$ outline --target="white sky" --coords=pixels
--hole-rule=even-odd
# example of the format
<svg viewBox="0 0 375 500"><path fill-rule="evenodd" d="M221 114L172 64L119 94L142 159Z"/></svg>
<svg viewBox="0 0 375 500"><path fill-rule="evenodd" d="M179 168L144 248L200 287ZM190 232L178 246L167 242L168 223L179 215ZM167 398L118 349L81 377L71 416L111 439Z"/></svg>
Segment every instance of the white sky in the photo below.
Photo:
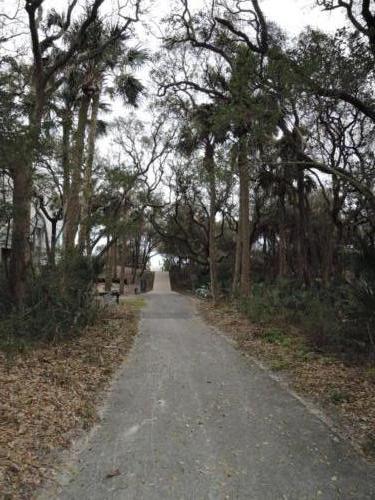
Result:
<svg viewBox="0 0 375 500"><path fill-rule="evenodd" d="M302 30L304 26L309 25L330 31L343 24L343 18L338 11L332 13L322 12L315 4L315 0L261 0L261 5L267 17L278 24L285 30L296 35ZM145 0L145 5L151 5L151 15L148 20L156 21L167 14L170 10L173 3L165 0ZM0 0L0 10L10 15L14 13L18 0ZM67 0L45 0L44 4L46 8L54 8L59 11L65 9L67 4ZM107 10L116 9L119 0L106 0L102 8ZM190 3L193 8L199 8L205 4L205 0L190 0ZM21 6L25 1L21 0Z"/></svg>
<svg viewBox="0 0 375 500"><path fill-rule="evenodd" d="M323 12L316 5L315 0L260 0L260 4L267 18L277 23L282 28L292 34L297 35L304 27L308 25L328 31L332 31L343 24L344 17L337 11L331 13ZM152 9L153 13L156 17L162 17L170 11L171 2L163 0L154 0ZM205 0L190 0L191 7L200 8L205 4Z"/></svg>
<svg viewBox="0 0 375 500"><path fill-rule="evenodd" d="M284 30L296 35L306 26L318 27L323 30L328 31L333 31L343 24L343 17L336 11L331 13L323 12L315 6L314 0L264 0L261 4L267 17L281 26Z"/></svg>

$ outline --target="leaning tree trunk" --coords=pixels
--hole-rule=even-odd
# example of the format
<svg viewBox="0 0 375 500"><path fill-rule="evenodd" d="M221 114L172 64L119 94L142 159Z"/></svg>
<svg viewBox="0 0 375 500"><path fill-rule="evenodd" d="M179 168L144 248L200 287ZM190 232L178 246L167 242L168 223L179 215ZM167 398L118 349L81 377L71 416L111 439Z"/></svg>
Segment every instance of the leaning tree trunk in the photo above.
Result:
<svg viewBox="0 0 375 500"><path fill-rule="evenodd" d="M239 151L238 162L240 189L240 218L241 262L240 285L240 292L242 296L247 297L250 295L250 199L249 201L250 193L250 181L248 160L247 139L244 134L239 141Z"/></svg>
<svg viewBox="0 0 375 500"><path fill-rule="evenodd" d="M85 94L82 99L79 112L78 124L74 139L74 144L71 157L71 182L67 202L65 215L64 240L65 252L68 253L75 249L75 241L80 219L80 195L82 180L82 168L84 149L85 135L90 101L90 97Z"/></svg>
<svg viewBox="0 0 375 500"><path fill-rule="evenodd" d="M207 139L204 162L206 171L208 173L209 183L209 196L210 200L209 215L209 258L210 270L211 290L213 302L216 303L218 299L219 293L217 262L216 233L215 229L216 225L216 181L214 159L214 147Z"/></svg>
<svg viewBox="0 0 375 500"><path fill-rule="evenodd" d="M79 247L82 254L86 251L87 255L89 255L91 246L90 241L91 225L90 218L91 214L92 186L92 175L95 152L95 148L100 100L100 92L97 92L93 97L90 123L88 139L88 150L84 173L83 192L81 210L82 215L81 219L79 235Z"/></svg>

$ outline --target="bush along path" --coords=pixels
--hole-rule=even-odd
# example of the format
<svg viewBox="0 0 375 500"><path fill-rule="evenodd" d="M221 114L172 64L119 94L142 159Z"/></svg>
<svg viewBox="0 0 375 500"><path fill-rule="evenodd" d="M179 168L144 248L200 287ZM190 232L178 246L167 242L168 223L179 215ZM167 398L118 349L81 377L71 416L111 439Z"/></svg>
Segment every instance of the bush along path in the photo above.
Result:
<svg viewBox="0 0 375 500"><path fill-rule="evenodd" d="M303 331L284 322L275 321L251 321L247 315L241 313L234 302L221 303L215 306L211 302L199 301L199 309L208 322L216 327L234 341L240 350L259 360L291 386L296 392L309 398L323 408L344 435L351 440L353 445L364 454L369 462L375 462L375 369L371 360L360 363L356 360L344 362L336 351L336 355L325 353L315 348L313 343Z"/></svg>
<svg viewBox="0 0 375 500"><path fill-rule="evenodd" d="M55 459L58 451L69 446L73 438L77 437L82 429L87 430L97 419L96 407L102 393L115 371L124 360L132 344L137 331L138 311L142 304L142 299L128 301L115 308L104 309L95 325L87 328L78 336L58 343L42 343L31 345L22 352L0 353L0 497L11 499L30 499L41 484L46 480L53 479L55 472Z"/></svg>

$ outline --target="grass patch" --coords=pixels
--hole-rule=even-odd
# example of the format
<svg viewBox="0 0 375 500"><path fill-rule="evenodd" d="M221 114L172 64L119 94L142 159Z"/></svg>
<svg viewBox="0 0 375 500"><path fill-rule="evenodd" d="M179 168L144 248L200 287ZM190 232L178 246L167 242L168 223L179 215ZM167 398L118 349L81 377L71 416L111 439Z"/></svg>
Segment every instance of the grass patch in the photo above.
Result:
<svg viewBox="0 0 375 500"><path fill-rule="evenodd" d="M291 363L287 360L280 359L272 362L270 368L274 371L284 371L290 369L291 365Z"/></svg>
<svg viewBox="0 0 375 500"><path fill-rule="evenodd" d="M334 389L330 392L329 397L330 401L334 404L338 405L349 401L350 398L349 398L348 394L344 392L339 389Z"/></svg>
<svg viewBox="0 0 375 500"><path fill-rule="evenodd" d="M281 280L274 282L254 283L250 297L238 297L234 302L234 306L252 322L263 327L268 330L270 325L274 325L279 330L279 325L298 328L315 350L324 351L329 354L357 362L358 358L369 359L375 356L373 336L375 325L375 306L373 289L371 283L364 280L358 282L357 286L346 283L333 283L327 288L316 282L310 289L288 280ZM277 343L282 336L277 333L268 335L266 331L266 340L272 343L273 337Z"/></svg>
<svg viewBox="0 0 375 500"><path fill-rule="evenodd" d="M265 329L262 338L267 342L273 344L277 344L286 347L290 346L292 342L292 338L287 336L285 332L281 329L274 327L270 327Z"/></svg>
<svg viewBox="0 0 375 500"><path fill-rule="evenodd" d="M141 297L137 298L139 297L135 298L127 299L125 302L127 305L131 310L136 312L139 311L145 307L146 301L144 298Z"/></svg>
<svg viewBox="0 0 375 500"><path fill-rule="evenodd" d="M295 355L298 360L302 362L307 362L312 360L316 358L317 354L310 349L306 344L301 344L295 351Z"/></svg>
<svg viewBox="0 0 375 500"><path fill-rule="evenodd" d="M371 368L367 368L365 374L366 372L366 375L371 382L375 383L375 367L369 367Z"/></svg>

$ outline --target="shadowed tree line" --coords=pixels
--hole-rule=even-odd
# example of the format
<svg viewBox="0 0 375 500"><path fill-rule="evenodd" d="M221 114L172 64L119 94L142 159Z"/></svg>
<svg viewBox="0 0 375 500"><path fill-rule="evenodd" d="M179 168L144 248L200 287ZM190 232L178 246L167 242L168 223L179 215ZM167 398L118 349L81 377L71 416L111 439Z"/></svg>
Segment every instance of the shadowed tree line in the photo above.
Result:
<svg viewBox="0 0 375 500"><path fill-rule="evenodd" d="M186 0L179 0L164 22L164 45L153 73L158 86L159 106L167 112L179 131L174 168L169 182L173 203L166 208L159 228L168 265L180 285L183 280L192 288L208 283L214 302L231 295L253 319L285 313L296 322L317 320L311 328L316 344L335 344L335 348L352 349L374 354L374 154L373 41L374 15L368 1L316 2L325 11L340 9L346 14L346 25L331 35L307 27L295 41L266 19L259 1L212 1L207 9L197 10Z"/></svg>
<svg viewBox="0 0 375 500"><path fill-rule="evenodd" d="M122 274L125 266L131 266L133 275L147 268L156 239L147 221L149 206L159 202L155 193L160 181L159 171L169 152L168 134L164 133L163 120L156 116L143 125L132 111L146 95L146 89L136 73L149 61L149 54L142 48L136 35L135 27L144 13L141 0L125 0L114 7L104 0L85 2L71 0L62 11L47 8L45 0L30 0L14 5L11 15L5 6L0 13L0 95L1 117L0 130L2 203L0 224L2 253L1 266L1 300L2 332L5 339L9 333L54 336L86 323L94 313L93 286L102 270L113 267L114 254ZM113 108L121 106L122 116L115 120L109 115Z"/></svg>
<svg viewBox="0 0 375 500"><path fill-rule="evenodd" d="M125 268L146 269L154 249L166 255L166 263L180 284L195 288L207 283L215 303L228 296L253 318L260 320L281 311L288 321L305 322L317 344L374 355L374 226L375 222L374 161L375 104L373 75L375 14L368 0L310 2L324 11L341 11L345 16L345 25L331 34L307 27L295 40L266 18L259 0L211 0L199 9L186 0L175 0L161 26L162 42L155 54L143 50L136 27L147 15L147 1L127 0L108 10L107 0L71 1L62 13L45 10L43 0L19 2L13 13L1 13L0 121L1 145L1 234L7 243L3 261L3 314L26 315L35 302L31 290L51 290L42 297L63 297L64 304L92 302L92 283L105 264L106 289L110 289L113 276L119 271L120 290L124 288ZM43 237L47 255L43 265L37 264L38 240ZM150 68L147 86L137 76L138 68ZM143 100L148 113L135 114L129 110ZM74 285L69 281L82 266L82 283ZM121 105L120 118L109 117L110 110ZM102 153L102 143L111 153Z"/></svg>

